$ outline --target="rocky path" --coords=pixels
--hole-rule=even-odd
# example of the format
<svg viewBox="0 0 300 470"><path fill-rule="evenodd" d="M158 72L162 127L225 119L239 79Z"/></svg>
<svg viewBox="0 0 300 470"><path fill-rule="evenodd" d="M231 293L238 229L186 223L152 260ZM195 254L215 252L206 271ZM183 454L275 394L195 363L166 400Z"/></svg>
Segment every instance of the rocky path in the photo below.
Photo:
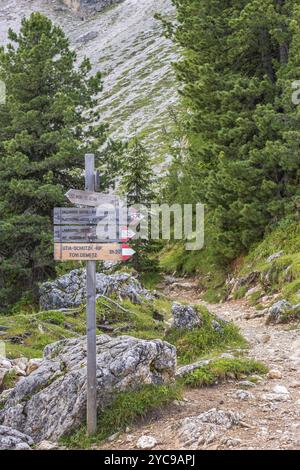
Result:
<svg viewBox="0 0 300 470"><path fill-rule="evenodd" d="M238 382L234 380L208 388L190 390L186 390L183 401L174 403L163 410L152 415L147 422L141 423L127 432L112 438L100 447L108 449L135 449L141 436L148 436L149 445L153 445L156 440L155 450L202 449L300 449L300 330L299 325L273 326L266 326L263 319L255 317L256 310L241 300L217 305L207 305L207 307L225 319L235 321L250 344L249 356L265 362L270 370L268 376L251 385L245 380ZM169 298L197 303L202 303L195 284L185 280L177 280L164 285L164 289Z"/></svg>

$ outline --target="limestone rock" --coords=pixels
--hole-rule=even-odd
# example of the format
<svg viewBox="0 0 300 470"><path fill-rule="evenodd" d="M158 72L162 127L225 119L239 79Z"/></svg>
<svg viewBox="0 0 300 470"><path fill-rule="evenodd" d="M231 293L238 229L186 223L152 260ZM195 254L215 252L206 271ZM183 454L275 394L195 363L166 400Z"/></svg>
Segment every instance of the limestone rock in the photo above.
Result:
<svg viewBox="0 0 300 470"><path fill-rule="evenodd" d="M34 359L30 359L27 366L26 370L26 374L29 375L37 369L39 368L42 362L42 359L38 358Z"/></svg>
<svg viewBox="0 0 300 470"><path fill-rule="evenodd" d="M19 357L21 358L14 359L12 360L12 364L14 368L15 369L19 370L25 373L26 373L26 371L28 363L28 359L25 357Z"/></svg>
<svg viewBox="0 0 300 470"><path fill-rule="evenodd" d="M180 303L173 303L172 309L173 321L171 327L178 329L186 329L191 330L194 328L200 327L202 325L203 321L199 313L192 306L179 304Z"/></svg>
<svg viewBox="0 0 300 470"><path fill-rule="evenodd" d="M24 434L12 428L5 426L0 426L0 450L30 450L30 446L34 444L30 436Z"/></svg>
<svg viewBox="0 0 300 470"><path fill-rule="evenodd" d="M271 263L275 260L282 256L283 256L284 252L282 251L275 253L271 255L267 258L267 262L270 263Z"/></svg>
<svg viewBox="0 0 300 470"><path fill-rule="evenodd" d="M138 439L137 444L137 448L143 450L151 449L155 447L157 443L157 441L155 437L151 436L142 436Z"/></svg>
<svg viewBox="0 0 300 470"><path fill-rule="evenodd" d="M46 346L44 353L44 358L39 368L26 377L22 378L8 396L3 409L0 412L0 424L11 427L31 436L36 443L45 440L56 440L61 436L77 428L84 422L86 409L86 337L79 338L65 340ZM143 384L163 384L173 380L175 375L176 359L176 350L174 346L160 340L147 341L125 336L113 338L106 335L99 335L97 339L97 398L99 410L103 410L112 400L115 394L121 391L134 389Z"/></svg>
<svg viewBox="0 0 300 470"><path fill-rule="evenodd" d="M197 416L185 418L179 423L179 437L182 443L186 446L195 445L197 446L211 443L219 437L223 436L225 431L231 428L235 425L238 425L241 417L238 413L230 411L226 411L214 409L211 409Z"/></svg>
<svg viewBox="0 0 300 470"><path fill-rule="evenodd" d="M246 400L253 399L254 397L254 395L250 392L245 390L239 389L241 390L237 390L234 394L234 396L240 400Z"/></svg>
<svg viewBox="0 0 300 470"><path fill-rule="evenodd" d="M212 362L213 360L211 359L207 359L209 360L202 360L195 362L195 363L179 367L176 372L176 377L184 377L190 373L196 370L206 366Z"/></svg>
<svg viewBox="0 0 300 470"><path fill-rule="evenodd" d="M281 379L282 377L282 373L278 370L273 369L269 371L267 375L267 378L272 380L275 379Z"/></svg>
<svg viewBox="0 0 300 470"><path fill-rule="evenodd" d="M43 283L40 287L40 306L41 310L54 310L77 307L84 303L86 298L86 274L85 270L79 269L75 269L54 281ZM116 294L122 299L128 299L137 304L140 303L143 298L152 299L153 295L147 290L143 288L138 280L128 273L118 273L112 274L96 273L96 292L97 296L104 295L108 296L112 294Z"/></svg>
<svg viewBox="0 0 300 470"><path fill-rule="evenodd" d="M268 312L268 316L266 320L266 324L276 324L281 323L285 320L285 316L291 312L292 310L292 305L286 300L282 300L275 303L275 304L271 306Z"/></svg>

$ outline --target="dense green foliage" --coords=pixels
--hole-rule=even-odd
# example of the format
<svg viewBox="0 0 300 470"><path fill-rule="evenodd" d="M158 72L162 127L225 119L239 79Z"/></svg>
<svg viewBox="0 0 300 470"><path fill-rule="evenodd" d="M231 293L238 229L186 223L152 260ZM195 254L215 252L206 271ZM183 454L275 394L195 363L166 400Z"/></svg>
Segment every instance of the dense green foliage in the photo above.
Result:
<svg viewBox="0 0 300 470"><path fill-rule="evenodd" d="M69 47L69 42L61 29L53 25L50 20L38 13L33 13L29 19L23 19L19 34L9 30L9 46L0 49L0 79L6 83L7 95L6 104L0 106L0 237L1 243L0 262L0 308L4 309L19 298L26 291L36 292L37 283L54 273L54 267L52 243L52 211L55 206L66 204L64 193L72 187L81 188L83 183L82 172L83 156L86 151L95 152L99 163L105 156L108 161L111 150L110 145L105 155L100 153L98 149L106 140L106 126L92 124L99 121L99 114L94 109L96 98L102 88L100 73L91 76L91 63L86 59L77 67L75 54ZM107 177L102 180L107 183Z"/></svg>
<svg viewBox="0 0 300 470"><path fill-rule="evenodd" d="M182 202L204 202L209 212L210 241L220 262L228 262L241 253L245 253L252 244L263 238L266 230L287 215L293 216L296 212L295 203L299 198L299 163L300 117L299 108L292 103L292 83L299 78L300 10L299 2L294 0L244 0L240 1L206 0L172 0L177 9L177 25L165 23L168 35L182 48L184 58L175 65L182 98L183 115L180 130L188 144L177 154L169 176L169 197Z"/></svg>

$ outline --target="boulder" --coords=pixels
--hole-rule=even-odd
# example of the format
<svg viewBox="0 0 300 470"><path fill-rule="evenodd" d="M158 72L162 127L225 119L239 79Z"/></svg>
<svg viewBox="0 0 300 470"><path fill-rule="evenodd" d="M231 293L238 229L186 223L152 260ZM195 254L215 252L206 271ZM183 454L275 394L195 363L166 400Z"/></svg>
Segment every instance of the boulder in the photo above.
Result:
<svg viewBox="0 0 300 470"><path fill-rule="evenodd" d="M85 419L86 409L86 337L64 340L47 346L44 351L44 358L39 368L26 377L21 379L7 397L4 407L0 412L0 424L11 427L31 436L36 443L45 440L56 441L63 435L71 432L81 426ZM97 400L99 413L107 406L119 391L132 390L144 384L163 384L174 380L176 365L176 347L160 340L147 341L125 336L113 338L106 335L99 335L97 339Z"/></svg>
<svg viewBox="0 0 300 470"><path fill-rule="evenodd" d="M82 269L75 269L54 281L43 283L40 287L40 306L41 310L55 310L78 307L86 301L86 272ZM118 273L112 274L96 273L96 296L116 294L122 299L128 299L137 304L141 302L143 298L152 299L153 295L147 290L143 288L138 280L128 273Z"/></svg>
<svg viewBox="0 0 300 470"><path fill-rule="evenodd" d="M286 318L286 315L290 313L293 309L292 305L286 300L281 300L272 305L268 311L268 315L266 320L266 324L278 324L284 322Z"/></svg>
<svg viewBox="0 0 300 470"><path fill-rule="evenodd" d="M191 330L195 328L199 327L204 323L200 315L194 307L187 305L183 305L178 303L174 303L172 307L173 322L170 327L178 329L186 329Z"/></svg>
<svg viewBox="0 0 300 470"><path fill-rule="evenodd" d="M211 409L199 415L185 418L179 422L179 438L185 447L193 445L197 446L205 444L210 444L218 438L223 437L226 430L228 430L239 423L241 419L241 415L230 410L226 411L214 409Z"/></svg>
<svg viewBox="0 0 300 470"><path fill-rule="evenodd" d="M30 450L30 446L34 444L31 437L9 427L0 425L0 450Z"/></svg>

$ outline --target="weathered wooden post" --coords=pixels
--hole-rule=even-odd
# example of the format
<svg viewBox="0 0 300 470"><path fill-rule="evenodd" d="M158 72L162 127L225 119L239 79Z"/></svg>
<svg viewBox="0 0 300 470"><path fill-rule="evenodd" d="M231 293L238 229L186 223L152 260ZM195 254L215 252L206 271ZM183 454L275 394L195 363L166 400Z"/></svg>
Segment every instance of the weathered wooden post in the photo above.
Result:
<svg viewBox="0 0 300 470"><path fill-rule="evenodd" d="M87 432L90 437L95 434L97 430L97 388L96 365L96 261L87 261L86 274L87 309ZM93 192L95 189L95 159L93 154L85 154L85 190Z"/></svg>
<svg viewBox="0 0 300 470"><path fill-rule="evenodd" d="M118 204L117 196L95 192L95 188L99 182L99 175L95 175L95 159L93 154L85 154L85 191L71 189L65 194L69 201L78 206L74 208L54 208L54 260L59 261L87 261L86 274L87 312L87 432L90 437L97 432L97 396L96 331L96 261L127 261L135 252L125 243L136 234L126 227L122 228L114 241L103 235L97 233L97 225L101 223L108 224L112 223L107 214L98 214L96 208L102 204L108 204L112 206L115 214L115 208ZM114 224L119 222L117 216ZM128 224L133 217L128 218Z"/></svg>

